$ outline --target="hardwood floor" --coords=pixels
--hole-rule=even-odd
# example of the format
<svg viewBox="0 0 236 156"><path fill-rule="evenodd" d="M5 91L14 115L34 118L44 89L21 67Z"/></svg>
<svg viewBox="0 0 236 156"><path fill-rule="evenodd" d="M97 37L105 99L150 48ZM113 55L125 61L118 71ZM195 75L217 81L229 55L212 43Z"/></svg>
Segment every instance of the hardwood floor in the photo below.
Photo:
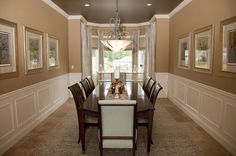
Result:
<svg viewBox="0 0 236 156"><path fill-rule="evenodd" d="M158 99L155 112L153 130L153 138L154 144L152 145L150 155L167 156L185 156L193 155L200 156L198 155L213 156L227 156L231 155L226 149L215 140L170 101L167 99ZM25 156L30 155L34 156L39 155L49 155L47 156L56 155L54 156L82 155L81 145L77 144L78 136L78 126L76 113L73 99L70 99L33 130L5 153L4 156ZM96 134L97 128L89 128L86 134L86 155L99 155L98 142ZM146 129L138 129L138 139L136 155L146 155ZM104 151L104 155L131 155L132 152L128 150L114 150L110 149Z"/></svg>

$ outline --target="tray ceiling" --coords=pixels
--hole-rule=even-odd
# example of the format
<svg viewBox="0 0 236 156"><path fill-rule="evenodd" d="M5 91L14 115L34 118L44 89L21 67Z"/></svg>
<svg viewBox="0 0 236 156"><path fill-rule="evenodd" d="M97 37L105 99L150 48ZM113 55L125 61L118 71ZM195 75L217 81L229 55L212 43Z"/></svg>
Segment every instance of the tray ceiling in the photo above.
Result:
<svg viewBox="0 0 236 156"><path fill-rule="evenodd" d="M137 23L149 21L153 16L155 14L169 14L174 8L180 4L183 0L118 0L118 4L119 16L121 20L121 23ZM82 15L87 21L97 23L109 23L109 19L112 17L115 17L116 4L116 0L51 0L70 15ZM90 6L85 8L84 4L90 4ZM152 5L148 7L146 3L151 3Z"/></svg>

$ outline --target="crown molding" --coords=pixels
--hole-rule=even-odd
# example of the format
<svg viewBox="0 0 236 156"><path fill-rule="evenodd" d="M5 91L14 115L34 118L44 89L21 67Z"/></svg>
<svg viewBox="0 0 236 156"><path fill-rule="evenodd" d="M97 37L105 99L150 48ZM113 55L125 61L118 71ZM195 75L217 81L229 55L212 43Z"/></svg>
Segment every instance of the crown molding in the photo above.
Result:
<svg viewBox="0 0 236 156"><path fill-rule="evenodd" d="M169 15L170 18L174 16L174 15L180 11L186 6L193 1L191 0L184 0L184 1L180 3L177 7L170 12Z"/></svg>
<svg viewBox="0 0 236 156"><path fill-rule="evenodd" d="M56 11L63 16L68 19L69 17L69 15L62 9L53 2L50 0L42 0L42 1Z"/></svg>
<svg viewBox="0 0 236 156"><path fill-rule="evenodd" d="M122 23L121 26L128 27L136 27L150 25L150 22L144 22L142 23ZM87 23L88 26L101 27L112 27L115 25L107 23L103 24L88 22Z"/></svg>
<svg viewBox="0 0 236 156"><path fill-rule="evenodd" d="M70 20L76 19L80 19L85 18L81 15L71 15L67 18Z"/></svg>

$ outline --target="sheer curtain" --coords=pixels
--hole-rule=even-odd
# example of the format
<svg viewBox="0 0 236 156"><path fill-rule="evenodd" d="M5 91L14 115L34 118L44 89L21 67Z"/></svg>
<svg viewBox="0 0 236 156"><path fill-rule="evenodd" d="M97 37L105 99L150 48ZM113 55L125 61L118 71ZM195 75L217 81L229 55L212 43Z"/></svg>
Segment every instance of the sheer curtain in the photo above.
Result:
<svg viewBox="0 0 236 156"><path fill-rule="evenodd" d="M87 76L92 75L92 68L91 63L92 65L91 56L91 27L86 25L86 23L82 22L81 23L81 35L82 51L82 78L85 78Z"/></svg>
<svg viewBox="0 0 236 156"><path fill-rule="evenodd" d="M145 56L146 54L145 61L145 66L144 68L145 74L144 76L148 75L154 78L155 78L155 57L156 35L156 26L154 21L153 23L152 23L146 27L146 51Z"/></svg>

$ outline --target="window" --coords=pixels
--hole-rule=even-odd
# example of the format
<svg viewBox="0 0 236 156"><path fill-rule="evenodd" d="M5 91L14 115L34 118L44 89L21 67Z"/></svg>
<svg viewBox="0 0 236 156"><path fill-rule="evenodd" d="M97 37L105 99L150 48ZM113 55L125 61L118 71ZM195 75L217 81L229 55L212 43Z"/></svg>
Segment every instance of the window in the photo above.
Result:
<svg viewBox="0 0 236 156"><path fill-rule="evenodd" d="M116 67L120 67L120 70L123 71L128 72L132 72L132 50L128 50L117 52L112 51L108 50L104 50L104 71L109 72L113 72Z"/></svg>

